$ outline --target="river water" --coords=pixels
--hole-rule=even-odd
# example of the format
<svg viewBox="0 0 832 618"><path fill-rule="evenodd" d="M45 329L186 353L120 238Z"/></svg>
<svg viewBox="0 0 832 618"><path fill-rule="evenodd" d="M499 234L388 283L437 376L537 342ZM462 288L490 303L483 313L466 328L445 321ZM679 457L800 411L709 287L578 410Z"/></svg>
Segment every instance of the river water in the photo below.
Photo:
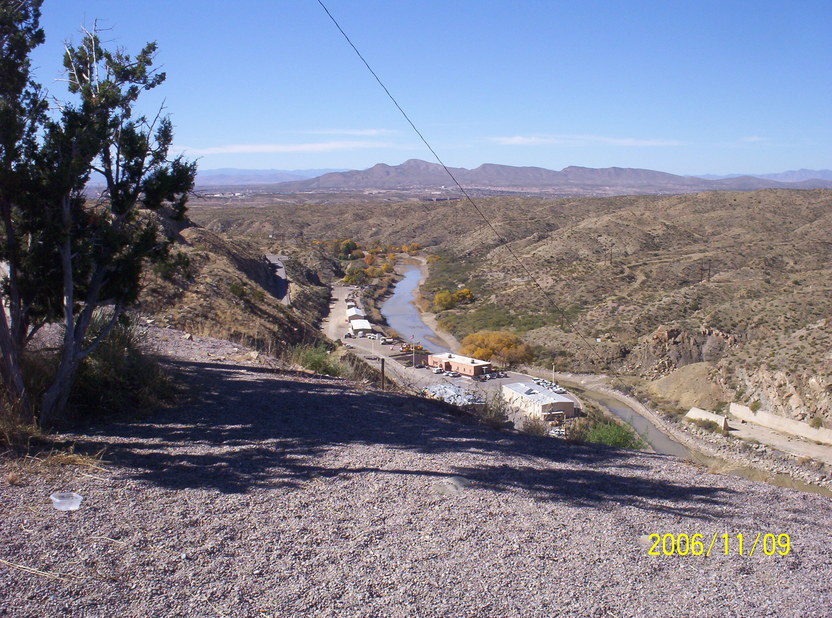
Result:
<svg viewBox="0 0 832 618"><path fill-rule="evenodd" d="M656 453L676 456L685 459L693 459L690 451L683 445L673 440L657 428L651 421L637 413L634 409L615 398L593 391L587 391L586 397L596 402L631 426L653 449Z"/></svg>
<svg viewBox="0 0 832 618"><path fill-rule="evenodd" d="M419 311L415 304L416 294L421 278L421 272L418 266L407 265L404 271L404 277L395 285L392 295L381 305L380 310L388 325L398 333L404 341L412 341L421 344L433 352L443 353L451 351L429 326L422 321Z"/></svg>

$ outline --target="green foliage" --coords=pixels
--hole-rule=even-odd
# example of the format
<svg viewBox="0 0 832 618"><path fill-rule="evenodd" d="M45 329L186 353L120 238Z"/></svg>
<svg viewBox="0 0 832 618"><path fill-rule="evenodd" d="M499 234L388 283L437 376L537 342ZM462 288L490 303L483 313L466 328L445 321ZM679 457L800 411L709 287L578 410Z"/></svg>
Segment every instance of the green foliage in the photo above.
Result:
<svg viewBox="0 0 832 618"><path fill-rule="evenodd" d="M760 410L762 406L762 403L758 400L756 400L750 404L749 408L754 412L756 412Z"/></svg>
<svg viewBox="0 0 832 618"><path fill-rule="evenodd" d="M289 353L289 357L292 362L316 373L333 376L341 376L346 374L349 369L346 365L333 357L331 351L323 344L313 346L307 345L299 345L292 348Z"/></svg>
<svg viewBox="0 0 832 618"><path fill-rule="evenodd" d="M338 256L343 259L352 259L354 252L358 250L359 246L356 242L351 239L348 239L341 242L339 250Z"/></svg>
<svg viewBox="0 0 832 618"><path fill-rule="evenodd" d="M235 297L242 300L247 298L247 286L243 283L235 281L229 284L229 293Z"/></svg>
<svg viewBox="0 0 832 618"><path fill-rule="evenodd" d="M591 426L586 432L584 439L585 442L604 444L610 446L631 449L642 449L647 446L642 439L629 427L615 422L610 421L597 423Z"/></svg>
<svg viewBox="0 0 832 618"><path fill-rule="evenodd" d="M191 261L188 255L180 251L166 257L166 259L161 259L153 265L152 269L154 274L167 281L172 281L178 276L187 279L192 278L192 268Z"/></svg>
<svg viewBox="0 0 832 618"><path fill-rule="evenodd" d="M537 417L528 417L523 420L521 427L521 431L526 434L531 435L539 436L543 437L548 435L549 427L548 423Z"/></svg>
<svg viewBox="0 0 832 618"><path fill-rule="evenodd" d="M687 418L686 420L704 430L715 433L722 433L722 429L715 421L704 419L695 419Z"/></svg>
<svg viewBox="0 0 832 618"><path fill-rule="evenodd" d="M9 276L3 279L1 303L8 305L11 323L2 325L0 374L6 386L29 412L33 409L26 392L21 390L21 355L31 332L49 322L64 321L65 331L59 366L41 404L42 421L61 413L82 360L96 349L125 308L137 300L143 267L165 259L170 245L160 239L155 219L140 212L157 210L165 205L174 219L183 217L197 168L180 157L169 160L168 152L174 138L170 120L160 115L153 119L132 115L140 94L161 84L166 76L152 68L157 46L149 43L134 57L102 47L97 32L85 32L80 46L67 45L64 59L69 93L75 98L61 103L57 115L47 118L43 95L29 77L29 52L44 39L38 27L40 0L10 4L5 2L0 16L0 42L3 72L0 81L0 214L5 240L0 258L9 264ZM100 337L87 337L95 309L104 303L115 307L108 327L101 330ZM106 185L106 200L88 204L83 190L92 172L100 173Z"/></svg>
<svg viewBox="0 0 832 618"><path fill-rule="evenodd" d="M492 428L497 429L502 428L508 420L508 415L509 407L503 396L498 393L486 399L486 403L482 408L477 410L477 415L483 423Z"/></svg>
<svg viewBox="0 0 832 618"><path fill-rule="evenodd" d="M516 332L524 332L552 324L559 324L560 314L549 312L540 313L514 312L506 307L492 303L484 303L469 310L443 314L441 320L442 326L458 336L462 336L483 330L499 330L510 329Z"/></svg>
<svg viewBox="0 0 832 618"><path fill-rule="evenodd" d="M810 427L818 429L823 427L823 419L819 416L814 416L810 421L809 423Z"/></svg>
<svg viewBox="0 0 832 618"><path fill-rule="evenodd" d="M459 304L469 304L474 301L474 296L470 289L464 288L454 292L447 290L441 290L434 295L433 304L433 310L437 312L454 308Z"/></svg>

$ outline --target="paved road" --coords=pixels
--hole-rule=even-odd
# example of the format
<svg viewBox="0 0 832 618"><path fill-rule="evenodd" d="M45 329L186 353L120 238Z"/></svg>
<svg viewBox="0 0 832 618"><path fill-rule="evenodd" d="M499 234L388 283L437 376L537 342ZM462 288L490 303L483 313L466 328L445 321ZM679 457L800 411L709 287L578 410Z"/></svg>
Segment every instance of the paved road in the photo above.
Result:
<svg viewBox="0 0 832 618"><path fill-rule="evenodd" d="M289 281L286 272L284 262L290 258L286 256L270 255L266 254L265 258L272 267L272 273L276 280L278 297L284 305L289 306L291 302Z"/></svg>

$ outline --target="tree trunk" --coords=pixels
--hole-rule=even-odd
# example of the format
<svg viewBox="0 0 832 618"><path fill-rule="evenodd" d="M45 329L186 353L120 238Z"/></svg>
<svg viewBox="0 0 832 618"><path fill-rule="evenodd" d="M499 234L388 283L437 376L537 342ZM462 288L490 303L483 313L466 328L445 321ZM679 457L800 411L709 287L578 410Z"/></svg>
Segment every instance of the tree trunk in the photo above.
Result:
<svg viewBox="0 0 832 618"><path fill-rule="evenodd" d="M51 386L44 394L41 401L40 420L42 425L46 426L58 419L65 410L79 364L79 361L66 358L62 355L61 361Z"/></svg>
<svg viewBox="0 0 832 618"><path fill-rule="evenodd" d="M12 404L17 406L24 422L32 423L35 419L23 377L22 367L20 361L20 349L16 346L9 329L4 307L0 306L0 349L2 356L0 360L0 374L7 389Z"/></svg>
<svg viewBox="0 0 832 618"><path fill-rule="evenodd" d="M12 405L17 405L25 422L33 422L34 418L30 400L25 385L21 363L21 354L24 342L25 326L21 310L18 277L18 249L13 227L11 214L12 203L5 197L0 203L0 213L4 225L6 251L8 259L9 315L6 315L4 298L0 295L0 352L3 356L0 360L0 375L8 390Z"/></svg>
<svg viewBox="0 0 832 618"><path fill-rule="evenodd" d="M60 247L60 253L63 276L63 304L65 329L60 362L52 383L43 396L40 414L41 423L45 425L55 420L64 411L79 362L77 351L80 346L77 340L77 334L74 316L74 279L72 267L72 258L70 233L71 227L70 198L66 194L62 200L62 223L66 231Z"/></svg>

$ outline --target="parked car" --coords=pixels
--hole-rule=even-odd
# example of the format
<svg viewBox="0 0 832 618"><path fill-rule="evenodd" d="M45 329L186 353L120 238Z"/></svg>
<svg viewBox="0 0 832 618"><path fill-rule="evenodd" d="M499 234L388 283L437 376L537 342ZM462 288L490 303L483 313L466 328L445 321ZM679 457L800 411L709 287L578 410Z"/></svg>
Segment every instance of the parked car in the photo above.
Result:
<svg viewBox="0 0 832 618"><path fill-rule="evenodd" d="M426 367L424 364L419 363L415 365L416 370L417 369L422 369Z"/></svg>
<svg viewBox="0 0 832 618"><path fill-rule="evenodd" d="M444 370L440 367L436 367L432 369L432 372L435 374L440 374L444 373Z"/></svg>

